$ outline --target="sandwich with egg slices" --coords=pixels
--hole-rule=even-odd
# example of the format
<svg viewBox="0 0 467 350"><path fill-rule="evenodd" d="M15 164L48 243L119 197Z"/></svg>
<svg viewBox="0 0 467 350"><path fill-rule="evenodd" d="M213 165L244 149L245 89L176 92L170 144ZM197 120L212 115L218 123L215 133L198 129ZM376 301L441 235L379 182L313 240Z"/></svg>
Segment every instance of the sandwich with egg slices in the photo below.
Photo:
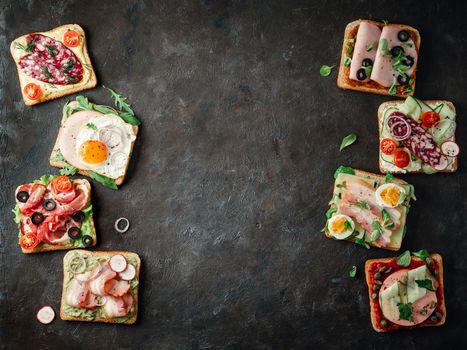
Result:
<svg viewBox="0 0 467 350"><path fill-rule="evenodd" d="M415 199L413 186L400 179L396 179L390 174L384 176L342 166L334 174L335 180L333 196L329 203L330 208L326 213L327 221L323 231L328 238L351 241L369 248L371 246L391 250L399 250L406 231L406 218L410 204L410 199Z"/></svg>
<svg viewBox="0 0 467 350"><path fill-rule="evenodd" d="M140 123L123 97L109 89L114 97L118 109L89 102L87 98L78 95L75 101L68 102L63 109L63 116L57 139L50 158L50 165L61 168L61 173L72 174L77 172L83 175L89 176L109 188L116 189L124 180L138 131L138 127Z"/></svg>

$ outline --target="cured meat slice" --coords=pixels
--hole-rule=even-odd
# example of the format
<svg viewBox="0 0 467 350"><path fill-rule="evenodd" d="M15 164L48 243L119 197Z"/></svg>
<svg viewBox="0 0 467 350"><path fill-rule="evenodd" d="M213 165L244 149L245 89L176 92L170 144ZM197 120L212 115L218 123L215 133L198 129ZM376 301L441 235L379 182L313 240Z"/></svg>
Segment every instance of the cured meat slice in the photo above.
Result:
<svg viewBox="0 0 467 350"><path fill-rule="evenodd" d="M104 287L105 292L109 295L116 296L116 297L121 296L122 296L128 292L130 288L130 284L126 281L118 281L114 279L107 281Z"/></svg>
<svg viewBox="0 0 467 350"><path fill-rule="evenodd" d="M349 78L357 81L357 71L362 67L362 63L364 59L370 59L374 63L379 40L381 34L381 30L375 25L368 22L362 21L359 26L358 32L357 33L355 45L351 63L350 68ZM360 80L363 82L369 81L369 76L364 80Z"/></svg>
<svg viewBox="0 0 467 350"><path fill-rule="evenodd" d="M47 36L40 34L31 34L26 38L28 46L32 47L31 53L22 57L18 63L24 73L29 76L40 81L53 84L62 85L76 84L83 79L83 67L77 56L73 52L60 42Z"/></svg>
<svg viewBox="0 0 467 350"><path fill-rule="evenodd" d="M86 185L84 183L80 183L76 185L75 184L74 189L76 193L76 197L68 204L61 204L57 205L55 209L49 212L50 215L67 216L73 214L73 213L82 209L85 207L89 199L89 197Z"/></svg>
<svg viewBox="0 0 467 350"><path fill-rule="evenodd" d="M411 132L409 136L399 142L411 151L411 153L424 162L432 167L435 167L440 164L441 158L441 154L437 149L436 144L431 135L416 122L411 118L400 112L394 112L387 118L387 123L390 129L393 125L403 119L411 128ZM399 137L405 134L406 130L402 127L394 127L392 130L393 136Z"/></svg>
<svg viewBox="0 0 467 350"><path fill-rule="evenodd" d="M97 300L96 296L91 293L87 284L79 282L77 279L73 279L68 287L66 292L65 299L68 305L76 307L87 308L93 308L97 306Z"/></svg>
<svg viewBox="0 0 467 350"><path fill-rule="evenodd" d="M106 295L105 286L106 282L112 279L116 276L116 272L110 269L109 265L106 263L101 266L102 267L98 275L91 280L89 284L91 290L93 294L97 295L102 296Z"/></svg>
<svg viewBox="0 0 467 350"><path fill-rule="evenodd" d="M29 197L26 203L22 204L19 205L20 212L25 215L31 214L32 213L34 208L40 206L42 198L44 197L46 191L46 187L43 185L39 184L35 184L30 187L29 192Z"/></svg>
<svg viewBox="0 0 467 350"><path fill-rule="evenodd" d="M110 295L106 296L106 302L103 307L106 317L111 318L118 317L122 317L127 315L133 303L133 298L130 294L126 294L122 297L114 297Z"/></svg>

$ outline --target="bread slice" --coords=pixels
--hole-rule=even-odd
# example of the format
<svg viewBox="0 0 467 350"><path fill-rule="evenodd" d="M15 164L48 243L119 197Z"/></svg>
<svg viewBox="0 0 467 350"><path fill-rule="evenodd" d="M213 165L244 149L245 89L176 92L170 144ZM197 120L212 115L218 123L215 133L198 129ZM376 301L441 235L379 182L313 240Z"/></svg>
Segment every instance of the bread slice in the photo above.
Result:
<svg viewBox="0 0 467 350"><path fill-rule="evenodd" d="M42 242L37 246L30 250L26 250L21 247L23 254L41 253L44 252L59 250L65 250L81 248L82 247L77 247L71 244L59 245L53 245L43 242ZM75 184L83 184L87 187L88 195L89 200L86 206L90 203L91 199L91 187L89 182L85 179L74 179L73 182ZM91 220L92 238L93 240L91 246L95 246L97 242L97 238L93 215L91 215L90 220Z"/></svg>
<svg viewBox="0 0 467 350"><path fill-rule="evenodd" d="M400 228L393 233L398 235L397 237L401 236L399 240L391 241L389 245L385 246L380 246L375 242L365 242L369 245L374 247L381 248L394 251L398 251L402 245L404 225L405 227L406 216L408 211L409 210L405 209L400 218L401 222ZM385 182L385 176L356 169L354 169L355 174L353 175L364 178L371 179L380 183ZM333 196L334 199L340 192L340 189L336 186L338 183L337 178L334 185ZM395 178L390 181L396 184L407 185L408 183L401 179ZM326 237L334 239L328 231L325 228L323 231ZM347 241L356 242L356 237L351 236L348 238L342 240ZM336 208L336 205L334 203L330 203L330 208ZM405 203L408 205L410 200L411 199L407 198Z"/></svg>
<svg viewBox="0 0 467 350"><path fill-rule="evenodd" d="M138 313L138 301L139 280L141 265L141 261L139 257L136 253L125 251L97 251L75 250L66 254L63 259L63 271L64 277L63 279L62 294L60 312L60 317L62 320L73 321L98 322L125 324L133 324L136 322ZM136 273L135 278L138 282L138 284L132 293L134 310L132 316L122 322L122 321L110 318L96 316L91 320L85 317L78 317L67 315L64 307L68 306L65 299L66 291L66 283L71 276L70 272L67 272L67 267L70 260L75 254L86 255L90 255L97 258L108 259L113 255L120 254L126 258L136 261L136 267L135 265Z"/></svg>
<svg viewBox="0 0 467 350"><path fill-rule="evenodd" d="M371 268L374 264L389 264L397 266L396 261L398 257L391 258L371 259L366 261L365 266L365 271L366 281L368 288L370 307L370 316L372 325L375 331L380 332L387 332L399 329L411 329L421 327L441 326L445 323L446 317L446 308L444 294L444 278L443 261L441 255L434 253L429 255L437 267L437 274L433 272L433 275L439 284L437 292L438 300L438 304L432 314L438 313L443 316L435 322L429 318L422 323L411 327L405 327L391 323L392 322L386 320L387 324L384 328L379 321L383 316L379 306L379 298L372 299L372 293L378 294L373 289L374 284L371 279L372 275ZM422 261L417 257L411 256L412 261ZM385 273L387 278L394 270L388 273ZM404 266L399 268L404 269Z"/></svg>
<svg viewBox="0 0 467 350"><path fill-rule="evenodd" d="M60 127L55 144L49 159L49 164L54 167L63 168L68 165L62 161L51 160L59 154L59 141L61 136L61 132L62 128ZM124 175L123 175L113 180L117 186L122 184L126 176L126 173L128 169L129 163L136 139L131 142L129 156L126 163ZM89 176L88 170L78 169L78 173L85 176ZM139 127L135 125L131 125L134 133L137 138ZM71 101L69 104L70 108L72 108L78 104L76 101ZM64 111L61 122L62 127L67 117ZM90 102L91 105L95 105L94 104Z"/></svg>
<svg viewBox="0 0 467 350"><path fill-rule="evenodd" d="M48 101L56 98L92 88L97 85L97 78L90 59L88 51L85 33L81 26L74 24L67 24L45 32L37 32L24 35L13 40L10 46L10 51L15 61L20 82L21 91L25 104L29 106ZM63 35L68 30L74 30L80 35L80 44L76 47L68 47L78 58L83 65L84 71L82 80L75 84L63 85L55 85L35 79L25 74L21 69L19 65L19 60L28 53L18 47L18 45L27 45L26 41L26 37L31 34L41 34L49 37L63 43ZM40 98L32 100L27 97L24 91L25 86L31 82L39 86L42 92Z"/></svg>
<svg viewBox="0 0 467 350"><path fill-rule="evenodd" d="M345 59L347 52L347 48L349 44L349 39L351 40L356 38L359 26L362 21L370 23L382 28L386 25L384 23L368 20L362 20L360 19L348 24L345 30L338 76L337 82L337 86L341 88L373 93L383 95L387 95L405 97L413 94L415 90L416 72L416 67L411 77L412 82L410 85L411 89L411 93L404 93L403 91L407 86L397 86L397 91L394 95L389 94L387 87L382 86L374 81L362 82L349 79L350 70L350 66L345 66ZM401 24L391 24L389 25L408 31L415 44L417 53L418 55L419 53L421 38L418 30L410 26ZM353 53L348 56L352 58Z"/></svg>
<svg viewBox="0 0 467 350"><path fill-rule="evenodd" d="M388 101L381 104L378 109L378 120L379 140L381 144L383 138L381 133L382 127L382 118L384 113L388 108L397 106L402 104L406 101L396 100ZM456 112L455 107L451 101L443 100L425 100L424 102L429 104L431 103L435 104L439 104L443 103L449 107L452 111ZM458 158L456 157L453 164L453 168L451 169L446 168L446 169L439 172L456 172L458 168ZM397 170L391 171L393 174L414 173L423 173L422 169L415 171L401 171ZM381 158L381 150L379 150L379 168L382 174L387 173L387 170L383 168ZM455 136L454 134L453 139L455 143Z"/></svg>

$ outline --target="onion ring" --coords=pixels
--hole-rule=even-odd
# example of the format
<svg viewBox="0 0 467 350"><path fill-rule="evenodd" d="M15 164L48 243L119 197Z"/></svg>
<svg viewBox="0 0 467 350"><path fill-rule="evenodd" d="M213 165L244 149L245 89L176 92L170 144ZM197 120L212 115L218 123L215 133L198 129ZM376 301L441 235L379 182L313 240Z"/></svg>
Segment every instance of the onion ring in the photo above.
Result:
<svg viewBox="0 0 467 350"><path fill-rule="evenodd" d="M120 233L124 233L127 232L130 226L130 223L128 219L124 217L121 217L115 221L115 225L114 226L116 231ZM126 225L122 228L119 227L120 222L122 222L122 220L125 224Z"/></svg>
<svg viewBox="0 0 467 350"><path fill-rule="evenodd" d="M101 306L105 305L105 304L107 300L108 299L104 296L98 296L98 298L96 298L96 304L97 306ZM101 301L98 301L99 300Z"/></svg>
<svg viewBox="0 0 467 350"><path fill-rule="evenodd" d="M398 141L402 141L406 139L411 135L412 129L410 125L407 121L402 118L398 116L391 116L390 118L396 119L399 121L394 122L390 127L390 131L393 137ZM404 135L400 136L395 134L393 129L397 126L402 125L400 124L404 124L406 128L406 132Z"/></svg>

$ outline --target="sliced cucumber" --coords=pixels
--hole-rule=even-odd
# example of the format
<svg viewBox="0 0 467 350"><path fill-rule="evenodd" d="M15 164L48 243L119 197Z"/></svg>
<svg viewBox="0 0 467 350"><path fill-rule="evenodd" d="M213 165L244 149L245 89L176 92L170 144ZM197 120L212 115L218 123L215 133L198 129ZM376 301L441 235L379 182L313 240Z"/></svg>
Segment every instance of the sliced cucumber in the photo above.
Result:
<svg viewBox="0 0 467 350"><path fill-rule="evenodd" d="M443 104L443 106L440 111L438 111L439 114L441 118L441 121L446 120L456 121L456 113L447 105ZM438 106L437 107L438 109Z"/></svg>
<svg viewBox="0 0 467 350"><path fill-rule="evenodd" d="M391 137L391 135L387 125L386 121L390 114L394 112L399 112L399 109L394 107L388 107L383 113L382 119L381 122L381 135L384 137Z"/></svg>
<svg viewBox="0 0 467 350"><path fill-rule="evenodd" d="M411 116L413 119L418 120L420 115L421 108L417 102L416 99L411 96L409 96L402 105L399 106L400 111L405 114Z"/></svg>
<svg viewBox="0 0 467 350"><path fill-rule="evenodd" d="M422 171L426 174L430 175L438 172L433 168L427 164L423 163L425 164L422 164Z"/></svg>
<svg viewBox="0 0 467 350"><path fill-rule="evenodd" d="M419 99L414 97L415 102L417 103L421 110L421 113L424 113L429 111L433 111L433 107L432 109L428 104L423 101Z"/></svg>
<svg viewBox="0 0 467 350"><path fill-rule="evenodd" d="M443 120L445 121L440 122L438 126L432 129L432 135L434 140L438 145L452 137L454 135L456 128L456 124L454 121L447 119Z"/></svg>

